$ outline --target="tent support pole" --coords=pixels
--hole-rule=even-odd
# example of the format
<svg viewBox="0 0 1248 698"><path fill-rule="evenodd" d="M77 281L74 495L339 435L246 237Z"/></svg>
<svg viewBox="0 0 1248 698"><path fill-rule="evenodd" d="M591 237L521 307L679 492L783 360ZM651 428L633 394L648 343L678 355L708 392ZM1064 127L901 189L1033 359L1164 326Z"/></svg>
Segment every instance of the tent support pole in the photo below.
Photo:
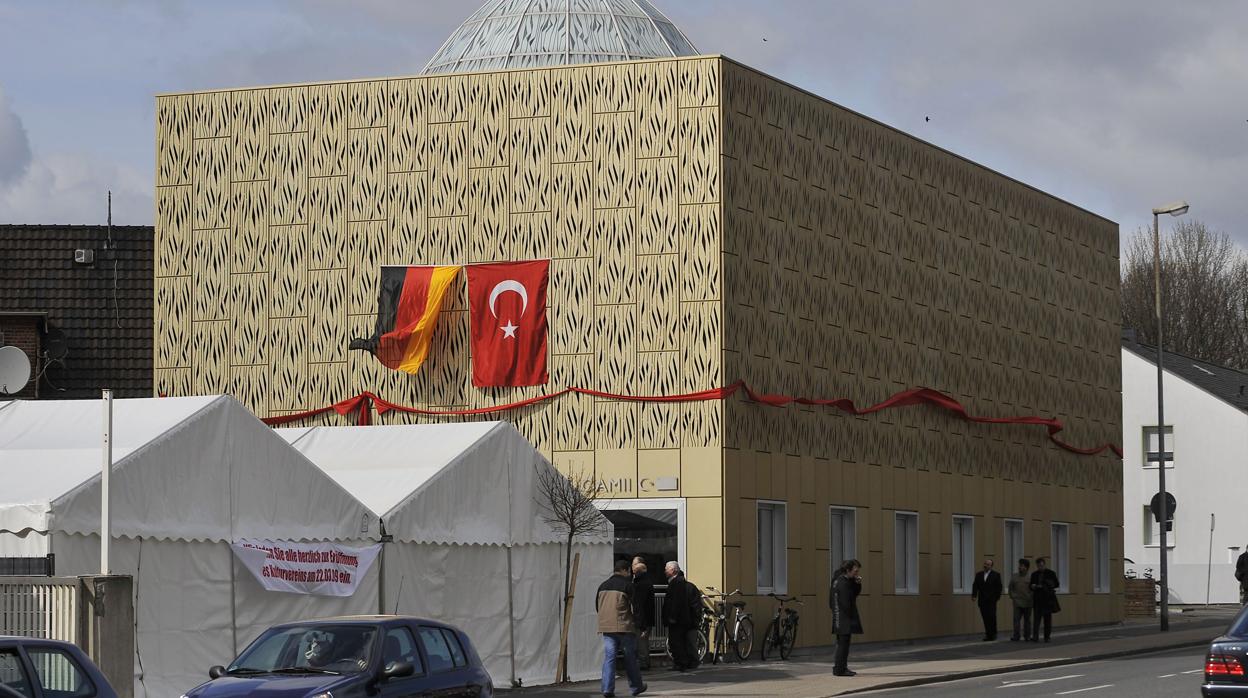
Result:
<svg viewBox="0 0 1248 698"><path fill-rule="evenodd" d="M111 574L110 556L111 540L110 481L113 462L112 453L113 397L111 389L102 389L103 411L102 459L101 478L100 574L106 576Z"/></svg>
<svg viewBox="0 0 1248 698"><path fill-rule="evenodd" d="M231 627L232 645L234 656L238 655L237 627L236 610L236 579L237 575L236 558L231 544L229 544L228 551L231 563L230 568L230 593L231 615Z"/></svg>
<svg viewBox="0 0 1248 698"><path fill-rule="evenodd" d="M386 588L385 584L386 572L385 560L386 556L386 544L390 538L386 532L384 521L379 520L379 534L380 548L378 558L378 615L385 615L385 592Z"/></svg>
<svg viewBox="0 0 1248 698"><path fill-rule="evenodd" d="M514 639L514 596L513 567L512 550L513 546L509 544L506 549L507 555L508 588L509 630L509 644L510 664L511 674L510 679L512 687L517 687L516 672L515 642Z"/></svg>

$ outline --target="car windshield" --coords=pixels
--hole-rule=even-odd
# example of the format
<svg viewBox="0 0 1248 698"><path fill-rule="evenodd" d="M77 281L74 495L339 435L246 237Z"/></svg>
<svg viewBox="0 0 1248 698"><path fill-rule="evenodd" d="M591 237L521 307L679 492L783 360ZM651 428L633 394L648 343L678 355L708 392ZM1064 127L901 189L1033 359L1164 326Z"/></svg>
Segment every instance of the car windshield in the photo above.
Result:
<svg viewBox="0 0 1248 698"><path fill-rule="evenodd" d="M336 625L328 624L279 628L269 630L249 646L227 669L227 673L238 675L268 673L358 673L369 667L377 630L376 626L360 625Z"/></svg>

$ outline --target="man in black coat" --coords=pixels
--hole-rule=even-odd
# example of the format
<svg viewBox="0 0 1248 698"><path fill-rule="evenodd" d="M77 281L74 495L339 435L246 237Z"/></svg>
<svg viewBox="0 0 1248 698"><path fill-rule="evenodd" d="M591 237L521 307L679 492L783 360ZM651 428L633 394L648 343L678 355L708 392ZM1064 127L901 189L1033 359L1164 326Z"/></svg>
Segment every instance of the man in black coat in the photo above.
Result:
<svg viewBox="0 0 1248 698"><path fill-rule="evenodd" d="M1030 585L1033 593L1033 607L1034 615L1031 642L1039 641L1041 623L1044 625L1044 641L1049 643L1051 634L1052 618L1053 613L1060 611L1060 605L1058 601L1056 591L1060 586L1060 581L1054 571L1047 568L1046 559L1040 556L1036 561L1036 571L1032 573Z"/></svg>
<svg viewBox="0 0 1248 698"><path fill-rule="evenodd" d="M668 587L665 595L663 609L663 621L667 628L674 668L682 672L689 671L696 668L702 658L697 656L697 631L702 613L702 594L697 587L686 580L677 561L669 561L665 567L665 574L668 580Z"/></svg>
<svg viewBox="0 0 1248 698"><path fill-rule="evenodd" d="M634 623L639 634L639 639L638 643L640 664L643 669L650 669L650 642L651 629L654 625L655 593L653 584L649 578L648 568L641 556L637 556L632 559L633 603L633 613Z"/></svg>
<svg viewBox="0 0 1248 698"><path fill-rule="evenodd" d="M843 562L834 575L829 597L829 604L832 614L832 630L837 639L833 674L837 676L853 676L857 673L849 670L847 664L849 648L853 634L863 634L863 628L856 603L856 599L861 592L862 585L859 573L861 566L858 560L851 559Z"/></svg>
<svg viewBox="0 0 1248 698"><path fill-rule="evenodd" d="M996 606L1003 592L1003 582L1000 574L993 569L993 561L989 559L984 559L983 568L974 578L972 589L972 599L976 601L980 611L985 630L984 641L992 641L996 639L997 633L997 613Z"/></svg>
<svg viewBox="0 0 1248 698"><path fill-rule="evenodd" d="M1248 548L1238 558L1236 564L1235 577L1239 583L1240 591L1240 602L1242 606L1248 604Z"/></svg>

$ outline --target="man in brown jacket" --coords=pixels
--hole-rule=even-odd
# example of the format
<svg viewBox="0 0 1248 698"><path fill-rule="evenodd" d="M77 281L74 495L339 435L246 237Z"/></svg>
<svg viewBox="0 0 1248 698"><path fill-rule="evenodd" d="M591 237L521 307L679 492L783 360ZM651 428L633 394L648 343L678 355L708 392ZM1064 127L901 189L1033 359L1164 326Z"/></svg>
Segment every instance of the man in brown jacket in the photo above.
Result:
<svg viewBox="0 0 1248 698"><path fill-rule="evenodd" d="M626 670L632 695L636 696L645 692L647 687L642 679L637 660L637 638L632 609L633 586L631 580L631 564L626 558L615 562L613 575L600 585L596 599L596 608L598 620L598 630L602 634L604 655L601 677L601 686L603 697L614 697L616 656L619 651L623 651Z"/></svg>

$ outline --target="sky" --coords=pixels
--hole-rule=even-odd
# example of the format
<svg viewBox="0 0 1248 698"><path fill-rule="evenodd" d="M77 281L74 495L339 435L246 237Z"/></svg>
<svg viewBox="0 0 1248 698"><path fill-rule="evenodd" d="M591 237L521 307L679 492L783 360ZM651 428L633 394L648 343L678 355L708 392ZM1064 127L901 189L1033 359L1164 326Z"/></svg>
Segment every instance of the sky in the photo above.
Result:
<svg viewBox="0 0 1248 698"><path fill-rule="evenodd" d="M1188 219L1202 221L1248 248L1248 77L1248 1L1096 0L653 0L705 54L723 54L1120 223L1122 240L1151 223L1151 208L1183 198L1192 204ZM112 189L115 224L152 224L154 182L154 94L205 89L416 74L444 40L480 3L476 0L0 0L0 223L103 223L107 190Z"/></svg>

